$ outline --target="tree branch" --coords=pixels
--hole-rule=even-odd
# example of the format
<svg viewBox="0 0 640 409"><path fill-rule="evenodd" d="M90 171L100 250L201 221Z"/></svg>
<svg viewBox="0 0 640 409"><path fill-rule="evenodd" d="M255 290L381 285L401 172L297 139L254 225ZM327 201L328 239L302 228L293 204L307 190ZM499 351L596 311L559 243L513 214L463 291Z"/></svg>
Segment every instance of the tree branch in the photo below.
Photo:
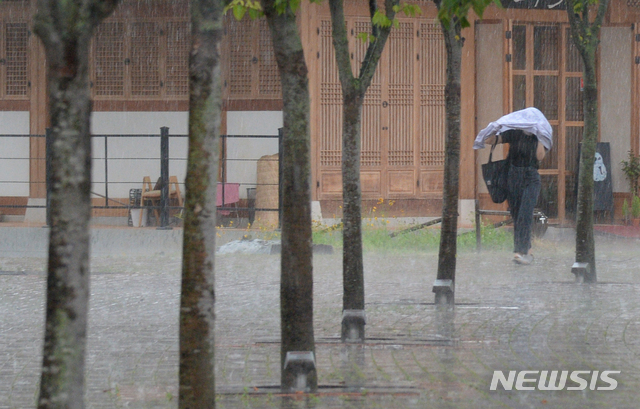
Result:
<svg viewBox="0 0 640 409"><path fill-rule="evenodd" d="M376 0L369 0L369 5L370 17L372 21L378 9ZM378 26L372 24L372 36L376 38L378 37L380 29Z"/></svg>
<svg viewBox="0 0 640 409"><path fill-rule="evenodd" d="M582 23L583 27L588 28L590 27L589 14L589 7L588 3L585 5L584 5L582 13ZM587 30L588 29L585 29L585 33ZM584 0L580 0L583 1L584 3Z"/></svg>
<svg viewBox="0 0 640 409"><path fill-rule="evenodd" d="M375 73L377 65L387 40L390 34L393 24L391 26L379 28L379 34L370 42L364 57L360 70L359 77L361 81L361 89L366 90L370 84ZM390 21L394 20L396 14L392 7L399 4L399 0L385 0L385 14ZM374 2L376 0L369 0ZM371 17L373 20L373 13Z"/></svg>
<svg viewBox="0 0 640 409"><path fill-rule="evenodd" d="M88 8L89 15L91 18L92 28L96 27L107 17L112 14L118 5L120 0L88 0L87 8Z"/></svg>
<svg viewBox="0 0 640 409"><path fill-rule="evenodd" d="M34 24L33 29L35 34L38 35L46 46L55 46L60 47L66 39L75 39L80 37L82 32L88 28L90 33L107 17L115 10L120 0L78 0L65 2L61 2L57 0L38 0L38 11L34 17Z"/></svg>
<svg viewBox="0 0 640 409"><path fill-rule="evenodd" d="M594 26L596 26L598 31L602 25L606 12L608 8L609 0L600 0L599 3L598 7L598 11L594 22Z"/></svg>
<svg viewBox="0 0 640 409"><path fill-rule="evenodd" d="M574 12L575 0L566 0L568 17L571 28L571 33L578 51L583 55L587 52L587 44L593 42L598 42L599 32L608 7L609 0L600 0L598 3L598 8L596 16L592 24L589 20L589 6L585 5L580 14Z"/></svg>
<svg viewBox="0 0 640 409"><path fill-rule="evenodd" d="M343 4L343 0L329 0L329 4L330 8L332 25L332 35L339 75L343 88L352 87L354 78L350 63L347 30L345 20Z"/></svg>
<svg viewBox="0 0 640 409"><path fill-rule="evenodd" d="M582 56L586 51L584 40L586 36L584 29L584 25L578 23L581 16L574 12L575 3L574 0L566 0L567 6L567 10L568 18L571 28L571 35L572 35L574 44L577 48Z"/></svg>

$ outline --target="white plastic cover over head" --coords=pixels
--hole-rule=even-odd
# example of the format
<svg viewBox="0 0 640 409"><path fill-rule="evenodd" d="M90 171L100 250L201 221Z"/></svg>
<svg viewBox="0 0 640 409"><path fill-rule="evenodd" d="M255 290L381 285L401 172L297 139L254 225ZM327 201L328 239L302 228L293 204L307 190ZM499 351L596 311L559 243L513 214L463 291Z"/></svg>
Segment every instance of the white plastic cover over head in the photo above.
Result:
<svg viewBox="0 0 640 409"><path fill-rule="evenodd" d="M536 135L539 140L548 151L553 147L553 132L550 124L542 112L535 107L525 108L525 109L513 112L502 117L496 121L491 123L478 134L475 140L473 149L481 149L485 147L484 140L492 135L501 133L508 130L517 129Z"/></svg>

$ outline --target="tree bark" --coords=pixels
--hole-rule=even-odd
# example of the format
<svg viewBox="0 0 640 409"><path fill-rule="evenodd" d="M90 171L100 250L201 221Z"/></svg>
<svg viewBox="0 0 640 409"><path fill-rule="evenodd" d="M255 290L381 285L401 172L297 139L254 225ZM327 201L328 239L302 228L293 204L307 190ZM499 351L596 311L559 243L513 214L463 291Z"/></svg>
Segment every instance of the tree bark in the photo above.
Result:
<svg viewBox="0 0 640 409"><path fill-rule="evenodd" d="M377 66L392 27L383 28L372 25L372 34L375 38L369 44L357 78L353 74L350 60L343 0L329 0L332 22L332 35L343 96L343 109L342 172L343 195L343 310L364 310L365 304L362 239L362 197L360 181L361 129L362 108L366 92L374 76ZM385 0L385 11L388 18L393 21L395 14L393 7L399 2L391 0ZM369 0L371 19L377 10L376 0ZM343 322L342 339L346 339L346 328ZM359 339L364 340L364 326Z"/></svg>
<svg viewBox="0 0 640 409"><path fill-rule="evenodd" d="M191 51L189 63L190 87L189 112L189 145L187 169L180 316L180 347L179 408L215 408L214 339L215 305L214 275L216 220L216 200L218 165L218 141L221 113L220 57L218 47L223 35L222 11L224 7L223 0L191 0Z"/></svg>
<svg viewBox="0 0 640 409"><path fill-rule="evenodd" d="M580 174L578 184L576 224L576 262L584 262L589 263L589 274L583 278L585 282L597 282L597 273L595 255L595 244L593 226L593 193L594 189L593 172L598 134L597 78L596 73L596 53L599 40L599 33L608 5L608 0L599 0L597 4L597 13L592 22L589 16L589 7L576 8L575 5L581 3L574 0L567 0L567 9L571 30L572 39L582 58L584 67L584 92L583 96L584 122L584 128L579 167Z"/></svg>
<svg viewBox="0 0 640 409"><path fill-rule="evenodd" d="M443 196L443 204L438 264L437 279L451 280L455 283L457 243L458 206L459 190L460 140L460 116L461 110L460 99L461 85L460 87L462 47L464 40L461 36L461 28L458 20L453 20L448 27L441 22L447 53L447 80L445 88L445 108L446 114L445 137L445 154ZM454 292L447 301L454 305Z"/></svg>
<svg viewBox="0 0 640 409"><path fill-rule="evenodd" d="M365 97L356 91L343 89L343 130L342 153L343 211L343 310L365 310L365 300L363 264L361 202L362 198L360 180L361 126L362 104ZM341 338L345 339L345 333ZM363 333L360 339L364 339Z"/></svg>
<svg viewBox="0 0 640 409"><path fill-rule="evenodd" d="M282 176L283 202L281 269L281 366L283 370L287 352L296 351L307 351L315 353L315 345L313 327L313 290L311 212L311 186L310 149L308 73L294 13L288 7L281 15L274 9L275 0L262 0L262 5L271 33L275 55L281 78L284 107L283 112L284 127ZM293 388L296 380L289 371L281 370L281 388L286 391ZM307 385L311 391L317 390L317 375L314 369L307 378Z"/></svg>
<svg viewBox="0 0 640 409"><path fill-rule="evenodd" d="M597 282L597 275L595 253L595 244L593 228L593 210L594 206L593 195L594 187L593 172L598 134L597 103L597 82L595 72L595 46L592 51L592 55L584 59L584 130L579 163L580 169L580 175L578 183L576 226L576 261L589 263L589 275L584 278L585 282Z"/></svg>
<svg viewBox="0 0 640 409"><path fill-rule="evenodd" d="M89 289L89 223L91 215L91 145L90 124L91 102L89 87L88 68L89 47L94 28L115 9L117 1L80 0L63 2L51 0L39 0L33 29L43 42L47 58L51 148L50 236L48 266L45 334L38 408L84 408L84 367Z"/></svg>

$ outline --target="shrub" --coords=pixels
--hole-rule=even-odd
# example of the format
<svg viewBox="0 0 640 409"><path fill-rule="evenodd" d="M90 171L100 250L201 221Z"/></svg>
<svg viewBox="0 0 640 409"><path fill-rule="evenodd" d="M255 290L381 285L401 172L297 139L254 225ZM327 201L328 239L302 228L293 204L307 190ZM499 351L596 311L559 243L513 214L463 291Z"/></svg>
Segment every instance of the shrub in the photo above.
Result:
<svg viewBox="0 0 640 409"><path fill-rule="evenodd" d="M628 180L632 195L637 196L639 195L638 188L639 188L638 184L640 176L640 157L634 155L631 149L628 153L628 160L621 161L622 169L625 175Z"/></svg>
<svg viewBox="0 0 640 409"><path fill-rule="evenodd" d="M634 196L632 202L632 217L638 219L636 218L640 218L640 197L636 196Z"/></svg>

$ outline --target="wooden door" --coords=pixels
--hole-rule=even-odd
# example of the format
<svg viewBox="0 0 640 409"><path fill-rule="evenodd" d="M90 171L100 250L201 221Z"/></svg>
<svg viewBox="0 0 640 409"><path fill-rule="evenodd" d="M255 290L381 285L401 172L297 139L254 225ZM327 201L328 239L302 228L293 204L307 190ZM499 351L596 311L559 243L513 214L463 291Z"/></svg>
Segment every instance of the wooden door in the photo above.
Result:
<svg viewBox="0 0 640 409"><path fill-rule="evenodd" d="M416 151L416 112L415 95L418 90L414 85L416 81L416 63L417 59L416 48L417 44L416 37L417 30L415 21L403 21L391 31L387 46L388 59L381 68L387 79L386 84L387 100L383 102L383 109L388 110L387 123L384 127L386 131L387 169L385 192L384 197L399 198L415 196L417 186Z"/></svg>
<svg viewBox="0 0 640 409"><path fill-rule="evenodd" d="M416 58L420 61L419 68L419 82L420 86L418 119L419 163L419 192L421 196L438 198L442 197L444 164L445 128L445 110L444 91L446 83L446 50L440 26L436 21L421 22L418 34L419 50Z"/></svg>
<svg viewBox="0 0 640 409"><path fill-rule="evenodd" d="M383 195L383 179L386 167L382 165L386 163L386 151L383 147L388 133L388 113L384 108L387 97L387 90L383 85L382 79L387 72L380 68L388 65L388 53L383 53L372 82L367 91L363 105L361 127L361 186L363 197L378 198ZM352 61L352 72L359 73L368 45L355 37L362 32L370 33L370 21L366 19L357 19L349 22L352 32L351 45L355 51Z"/></svg>
<svg viewBox="0 0 640 409"><path fill-rule="evenodd" d="M437 24L416 19L400 20L399 26L393 29L378 65L377 71L365 97L362 115L361 187L364 199L390 198L395 199L410 199L420 197L441 197L444 156L444 88L446 59L441 31ZM330 18L319 20L318 35L318 86L320 97L320 113L317 124L317 195L319 199L339 199L342 192L341 179L342 97L332 40ZM347 21L353 72L359 71L367 45L357 38L358 33L370 31L370 22L366 19L351 18Z"/></svg>
<svg viewBox="0 0 640 409"><path fill-rule="evenodd" d="M552 126L554 137L554 147L540 164L540 170L542 185L537 207L550 217L561 221L574 212L578 149L582 136L584 122L583 118L581 85L582 69L582 61L570 37L569 29L566 25L554 24L513 23L510 31L512 55L511 80L512 109L517 110L532 106L542 110Z"/></svg>
<svg viewBox="0 0 640 409"><path fill-rule="evenodd" d="M226 16L224 20L225 30L224 44L225 54L229 56L228 60L224 62L223 70L224 84L224 98L232 100L261 100L266 99L281 100L281 89L280 78L273 49L271 37L265 17L258 20L252 20L247 16L239 22L231 16Z"/></svg>

